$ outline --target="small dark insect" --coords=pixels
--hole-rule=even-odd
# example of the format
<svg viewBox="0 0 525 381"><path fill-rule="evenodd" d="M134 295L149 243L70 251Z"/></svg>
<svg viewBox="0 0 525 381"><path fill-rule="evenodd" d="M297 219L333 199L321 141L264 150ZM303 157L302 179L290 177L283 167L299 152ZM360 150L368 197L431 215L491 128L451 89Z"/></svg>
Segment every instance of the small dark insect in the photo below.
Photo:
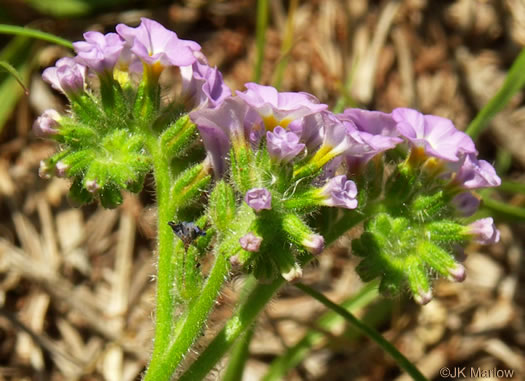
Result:
<svg viewBox="0 0 525 381"><path fill-rule="evenodd" d="M197 237L206 235L206 232L201 229L196 225L192 222L184 222L176 223L172 221L168 222L168 224L172 229L177 236L183 241L186 251L189 246Z"/></svg>

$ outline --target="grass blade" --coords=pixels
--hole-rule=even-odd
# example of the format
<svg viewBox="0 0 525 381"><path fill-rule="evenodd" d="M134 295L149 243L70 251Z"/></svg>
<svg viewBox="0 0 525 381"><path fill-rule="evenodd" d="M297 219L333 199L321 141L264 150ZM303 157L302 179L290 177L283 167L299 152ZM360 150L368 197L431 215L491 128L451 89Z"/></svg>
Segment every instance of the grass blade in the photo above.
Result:
<svg viewBox="0 0 525 381"><path fill-rule="evenodd" d="M415 381L428 381L415 366L412 362L411 362L388 341L379 333L373 328L365 324L344 308L334 303L320 293L309 287L301 283L293 285L298 288L341 316L348 322L361 331L367 336L374 341L395 360L397 364L411 376Z"/></svg>
<svg viewBox="0 0 525 381"><path fill-rule="evenodd" d="M467 128L466 132L475 140L488 125L491 119L500 111L505 107L515 93L521 89L525 84L525 49L523 49L512 65L506 77L502 87L498 91L494 97L484 106Z"/></svg>
<svg viewBox="0 0 525 381"><path fill-rule="evenodd" d="M261 77L262 73L262 68L264 60L265 42L266 32L268 21L268 0L257 0L257 9L256 32L256 58L254 74L254 82L260 82Z"/></svg>
<svg viewBox="0 0 525 381"><path fill-rule="evenodd" d="M11 66L17 74L18 79L23 83L27 82L31 70L30 60L32 52L31 45L31 40L24 37L17 36L8 43L0 53L0 61L6 62L10 62L9 66ZM14 76L8 74L0 73L0 132L3 128L5 123L11 115L16 105L19 98L23 92Z"/></svg>
<svg viewBox="0 0 525 381"><path fill-rule="evenodd" d="M277 66L276 70L274 74L273 86L279 91L281 84L284 73L288 63L289 54L293 43L294 31L294 22L295 14L298 4L299 0L291 0L289 7L287 20L286 27L281 48L281 57Z"/></svg>
<svg viewBox="0 0 525 381"><path fill-rule="evenodd" d="M24 90L25 95L26 95L30 94L27 88L23 82L23 80L20 75L14 67L6 61L0 61L0 68L3 69L12 75L14 78Z"/></svg>
<svg viewBox="0 0 525 381"><path fill-rule="evenodd" d="M311 348L321 341L326 336L321 331L312 329L307 332L296 344L291 347L282 355L272 362L262 381L277 381L285 379L287 373L305 359L310 352ZM358 293L341 303L341 306L346 310L351 311L362 308L376 299L378 295L378 282L376 281L365 285ZM328 330L335 325L340 323L344 320L340 315L335 312L330 310L323 315L314 325L322 330Z"/></svg>
<svg viewBox="0 0 525 381"><path fill-rule="evenodd" d="M73 47L71 42L69 41L49 33L44 32L34 29L12 25L0 24L0 34L8 34L28 37L42 40L63 46L72 49Z"/></svg>

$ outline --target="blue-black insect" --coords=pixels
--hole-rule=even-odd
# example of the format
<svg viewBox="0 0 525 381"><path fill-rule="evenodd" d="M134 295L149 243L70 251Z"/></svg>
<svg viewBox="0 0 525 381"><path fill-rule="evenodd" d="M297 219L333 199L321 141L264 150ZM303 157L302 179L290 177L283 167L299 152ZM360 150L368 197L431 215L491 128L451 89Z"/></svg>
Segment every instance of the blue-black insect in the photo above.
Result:
<svg viewBox="0 0 525 381"><path fill-rule="evenodd" d="M168 222L168 224L172 229L175 234L183 241L186 251L189 246L194 240L200 236L205 236L206 232L199 228L195 223L191 222L184 222L176 223L172 221Z"/></svg>

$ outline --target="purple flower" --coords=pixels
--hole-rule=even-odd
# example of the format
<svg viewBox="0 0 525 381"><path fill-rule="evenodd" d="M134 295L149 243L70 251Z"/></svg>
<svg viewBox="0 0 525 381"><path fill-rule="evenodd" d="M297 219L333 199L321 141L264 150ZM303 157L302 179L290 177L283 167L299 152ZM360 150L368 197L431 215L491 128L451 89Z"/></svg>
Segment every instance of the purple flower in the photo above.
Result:
<svg viewBox="0 0 525 381"><path fill-rule="evenodd" d="M57 111L52 109L49 109L44 111L42 115L37 118L33 124L32 128L35 135L41 137L45 137L57 134L58 132L57 127L59 127L59 123L60 115Z"/></svg>
<svg viewBox="0 0 525 381"><path fill-rule="evenodd" d="M456 129L452 122L448 119L432 115L424 115L415 110L406 108L398 108L392 111L392 116L397 124L397 129L401 135L405 137L414 146L423 148L428 155L452 162L459 161L461 153L472 154L477 153L472 139L464 133Z"/></svg>
<svg viewBox="0 0 525 381"><path fill-rule="evenodd" d="M239 242L242 248L247 251L254 252L258 252L261 244L262 242L262 238L250 232L239 239Z"/></svg>
<svg viewBox="0 0 525 381"><path fill-rule="evenodd" d="M355 125L351 120L341 120L336 117L336 115L328 111L323 111L321 115L324 127L324 131L323 142L317 154L315 155L325 154L329 154L333 157L343 154L348 155L359 155L370 150L370 147L365 143Z"/></svg>
<svg viewBox="0 0 525 381"><path fill-rule="evenodd" d="M453 181L459 184L466 189L475 189L491 187L496 187L501 185L501 180L492 165L491 165L486 161L476 159L475 155L472 154L468 155L464 155L464 157Z"/></svg>
<svg viewBox="0 0 525 381"><path fill-rule="evenodd" d="M396 124L391 115L377 111L371 111L354 108L350 108L345 110L343 114L336 115L342 120L351 120L359 132L359 135L365 144L360 152L356 151L349 155L345 155L351 158L358 158L361 164L366 164L371 158L380 153L393 148L402 141L396 128Z"/></svg>
<svg viewBox="0 0 525 381"><path fill-rule="evenodd" d="M272 131L267 131L267 148L271 157L276 160L284 163L288 163L304 149L305 144L299 143L299 138L295 133L286 131L283 127L278 126Z"/></svg>
<svg viewBox="0 0 525 381"><path fill-rule="evenodd" d="M311 234L311 235L305 238L301 243L303 247L304 247L310 252L315 255L320 254L324 249L325 244L324 237L318 234Z"/></svg>
<svg viewBox="0 0 525 381"><path fill-rule="evenodd" d="M244 121L247 110L247 106L235 98L228 98L215 109L199 109L190 113L190 119L197 125L205 147L211 157L212 165L217 176L221 176L225 170L225 160L228 155L232 140L235 145L243 141L245 132Z"/></svg>
<svg viewBox="0 0 525 381"><path fill-rule="evenodd" d="M305 144L308 151L313 152L322 144L324 132L323 124L324 120L322 111L319 113L311 114L306 116L298 123L294 122L289 125L288 129L293 132L300 137L300 141Z"/></svg>
<svg viewBox="0 0 525 381"><path fill-rule="evenodd" d="M336 207L340 207L350 209L355 209L358 203L356 199L357 191L356 184L352 181L347 179L346 175L340 175L329 180L319 191L319 195L323 197L322 204L327 206Z"/></svg>
<svg viewBox="0 0 525 381"><path fill-rule="evenodd" d="M279 92L274 88L270 86L264 86L254 83L248 83L244 86L247 88L247 92L237 92L237 95L247 104L255 109L259 114L263 120L266 130L271 131L277 126L286 127L293 121L326 109L328 105L320 104L318 99L312 95L304 92Z"/></svg>
<svg viewBox="0 0 525 381"><path fill-rule="evenodd" d="M460 214L465 217L473 215L477 210L480 204L480 199L476 197L470 192L465 192L457 195L452 199L452 203Z"/></svg>
<svg viewBox="0 0 525 381"><path fill-rule="evenodd" d="M118 34L114 33L103 34L98 32L91 31L83 34L85 41L80 41L73 43L73 45L77 54L76 61L91 69L97 73L101 73L105 71L112 71L120 56L125 44Z"/></svg>
<svg viewBox="0 0 525 381"><path fill-rule="evenodd" d="M200 45L193 41L179 39L175 32L168 30L156 21L145 18L141 18L141 23L136 29L123 24L117 25L116 29L118 34L125 40L131 51L146 64L154 67L160 70L164 67L171 66L185 66L192 65L196 60L193 52L201 49Z"/></svg>
<svg viewBox="0 0 525 381"><path fill-rule="evenodd" d="M190 66L184 66L180 68L182 79L182 92L184 96L191 100L192 108L205 107L213 108L217 106L227 98L231 96L231 91L228 86L224 83L222 75L216 67L213 68L209 66L205 57L201 52L193 52L197 60Z"/></svg>
<svg viewBox="0 0 525 381"><path fill-rule="evenodd" d="M258 212L264 209L269 210L271 209L271 198L272 200L271 193L265 188L254 188L247 191L244 199L247 204L257 212Z"/></svg>
<svg viewBox="0 0 525 381"><path fill-rule="evenodd" d="M83 91L85 82L85 73L86 69L85 66L78 64L73 58L65 57L56 62L55 67L51 67L44 70L44 71L41 77L55 89L60 91L69 96L77 93Z"/></svg>
<svg viewBox="0 0 525 381"><path fill-rule="evenodd" d="M491 244L499 242L500 234L498 230L494 224L493 218L490 217L477 220L467 226L468 233L473 237L475 242L485 245Z"/></svg>

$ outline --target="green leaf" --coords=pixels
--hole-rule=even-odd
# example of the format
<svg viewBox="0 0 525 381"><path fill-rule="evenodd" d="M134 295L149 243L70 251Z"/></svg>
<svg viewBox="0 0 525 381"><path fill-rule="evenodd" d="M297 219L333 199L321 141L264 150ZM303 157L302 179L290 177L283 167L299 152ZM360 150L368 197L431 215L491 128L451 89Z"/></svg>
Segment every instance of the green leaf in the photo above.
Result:
<svg viewBox="0 0 525 381"><path fill-rule="evenodd" d="M525 49L523 49L512 65L501 88L498 91L494 97L486 104L469 125L466 132L475 140L488 125L488 124L493 117L506 106L516 92L520 90L525 84Z"/></svg>
<svg viewBox="0 0 525 381"><path fill-rule="evenodd" d="M407 359L402 353L398 351L396 347L388 341L378 332L370 326L364 323L340 305L338 305L331 301L323 295L310 287L300 283L294 284L294 286L298 288L318 301L345 319L349 323L358 329L375 342L396 361L399 367L408 373L415 381L425 381L427 380L410 360Z"/></svg>
<svg viewBox="0 0 525 381"><path fill-rule="evenodd" d="M27 0L28 3L35 9L42 13L56 17L62 17L83 16L89 14L97 9L106 9L120 4L124 4L128 0Z"/></svg>
<svg viewBox="0 0 525 381"><path fill-rule="evenodd" d="M9 34L39 39L60 45L64 46L71 49L73 48L72 43L69 41L49 33L44 32L34 29L12 25L0 24L0 34Z"/></svg>

